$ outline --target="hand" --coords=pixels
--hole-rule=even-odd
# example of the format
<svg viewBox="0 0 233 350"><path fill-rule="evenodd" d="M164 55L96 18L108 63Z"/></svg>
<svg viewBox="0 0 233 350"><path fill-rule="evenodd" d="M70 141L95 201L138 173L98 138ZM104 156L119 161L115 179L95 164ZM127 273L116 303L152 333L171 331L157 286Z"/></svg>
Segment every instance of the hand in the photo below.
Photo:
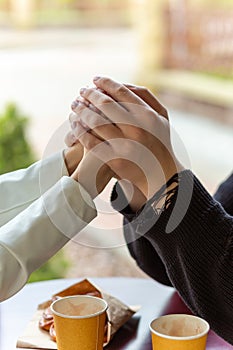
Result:
<svg viewBox="0 0 233 350"><path fill-rule="evenodd" d="M124 84L125 88L126 87L135 94L139 97L154 110L154 111L168 120L169 120L168 114L167 110L151 92L145 87L138 86L130 84Z"/></svg>
<svg viewBox="0 0 233 350"><path fill-rule="evenodd" d="M128 84L123 84L125 86L140 98L159 114L167 119L168 119L168 114L166 109L147 88ZM146 197L142 193L136 186L131 184L127 181L120 181L121 187L127 199L130 206L133 211L137 211L143 206L146 201ZM90 104L88 100L79 96L72 104L71 107L74 112L75 113L71 113L70 118L71 130L67 137L66 143L69 146L77 141L77 140L72 130L76 127L79 117L75 112L79 104L79 111L84 106L88 107L93 110L98 112L94 106ZM91 131L93 135L98 136L92 131ZM119 177L115 174L113 175L119 179ZM98 89L103 92L105 90Z"/></svg>
<svg viewBox="0 0 233 350"><path fill-rule="evenodd" d="M152 108L155 112L164 117L168 120L168 113L166 109L158 100L146 87L138 86L130 84L124 84L124 86L134 93ZM132 193L132 186L130 186L128 182L121 181L121 187L123 191L125 196L127 199L132 211L136 212L145 204L146 200L146 198L136 186L134 186L133 191L133 196Z"/></svg>
<svg viewBox="0 0 233 350"><path fill-rule="evenodd" d="M102 192L110 180L112 178L113 174L110 168L99 159L95 157L93 153L85 150L83 157L76 169L71 176L74 179L80 183L90 195L94 199L98 194Z"/></svg>
<svg viewBox="0 0 233 350"><path fill-rule="evenodd" d="M113 175L112 171L106 164L102 164L100 160L86 150L79 142L75 136L71 127L71 131L67 134L65 138L65 142L69 148L65 150L65 162L70 176L77 181L88 191L92 198L95 198L105 187ZM69 117L71 125L74 129L75 118L76 120L78 116L75 113L71 113Z"/></svg>
<svg viewBox="0 0 233 350"><path fill-rule="evenodd" d="M79 94L89 102L89 108L83 103L79 103L75 110L78 115L77 127L73 130L82 144L110 166L113 171L121 178L127 179L137 187L147 198L154 194L171 176L182 168L175 156L172 149L170 138L170 130L167 118L158 114L135 93L125 86L107 78L100 78L94 82L98 88L81 89ZM87 131L89 129L93 130L98 137ZM94 147L101 143L102 147L100 152L100 147ZM101 142L99 137L109 142ZM150 92L150 99L153 95Z"/></svg>

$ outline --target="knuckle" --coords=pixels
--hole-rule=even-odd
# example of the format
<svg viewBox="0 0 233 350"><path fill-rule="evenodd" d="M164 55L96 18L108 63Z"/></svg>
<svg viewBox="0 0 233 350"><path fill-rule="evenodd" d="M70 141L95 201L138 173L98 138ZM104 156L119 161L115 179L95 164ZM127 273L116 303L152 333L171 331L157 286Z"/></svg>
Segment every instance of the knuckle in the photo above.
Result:
<svg viewBox="0 0 233 350"><path fill-rule="evenodd" d="M86 88L85 91L85 98L90 98L88 97L92 96L93 92L93 89L91 88Z"/></svg>
<svg viewBox="0 0 233 350"><path fill-rule="evenodd" d="M93 121L93 125L95 128L98 127L102 127L106 126L107 122L105 119L101 118L94 118Z"/></svg>
<svg viewBox="0 0 233 350"><path fill-rule="evenodd" d="M80 139L80 141L83 137L84 135L85 137L85 130L84 132L83 127L82 129L78 123L75 129L73 129L73 133L76 139Z"/></svg>
<svg viewBox="0 0 233 350"><path fill-rule="evenodd" d="M75 141L76 138L75 137L73 133L71 132L70 132L66 134L65 139L66 140L64 140L67 146L69 147L73 145Z"/></svg>
<svg viewBox="0 0 233 350"><path fill-rule="evenodd" d="M99 113L99 112L98 108L91 103L89 104L89 108L92 112Z"/></svg>
<svg viewBox="0 0 233 350"><path fill-rule="evenodd" d="M89 150L93 148L93 141L89 138L91 137L86 136L83 140L84 142L85 147L88 151Z"/></svg>
<svg viewBox="0 0 233 350"><path fill-rule="evenodd" d="M111 103L112 102L111 98L106 95L105 95L101 97L100 102L100 106L106 104Z"/></svg>
<svg viewBox="0 0 233 350"><path fill-rule="evenodd" d="M111 83L111 79L108 77L103 77L102 80L102 84L105 85L109 85Z"/></svg>
<svg viewBox="0 0 233 350"><path fill-rule="evenodd" d="M85 108L84 104L81 103L75 108L74 113L76 114L76 118L78 118L81 113L82 113Z"/></svg>
<svg viewBox="0 0 233 350"><path fill-rule="evenodd" d="M91 111L87 108L86 107L84 108L81 110L80 109L79 116L80 120L84 122L88 121L89 119L89 115L90 117Z"/></svg>
<svg viewBox="0 0 233 350"><path fill-rule="evenodd" d="M119 85L116 89L116 91L117 95L122 96L123 96L127 93L127 89L122 85Z"/></svg>
<svg viewBox="0 0 233 350"><path fill-rule="evenodd" d="M89 126L93 129L95 129L101 126L102 125L101 121L97 118L92 118L89 122Z"/></svg>
<svg viewBox="0 0 233 350"><path fill-rule="evenodd" d="M98 141L95 137L92 136L92 134L87 132L86 134L85 141L85 146L88 150L92 150L93 151L96 146L97 146L99 142Z"/></svg>

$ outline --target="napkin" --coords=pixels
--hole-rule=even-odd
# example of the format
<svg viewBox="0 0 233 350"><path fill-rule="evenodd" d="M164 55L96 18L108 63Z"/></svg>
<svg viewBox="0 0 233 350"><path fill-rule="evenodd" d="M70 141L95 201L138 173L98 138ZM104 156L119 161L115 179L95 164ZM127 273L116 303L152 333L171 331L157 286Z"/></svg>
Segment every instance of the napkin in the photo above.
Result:
<svg viewBox="0 0 233 350"><path fill-rule="evenodd" d="M57 349L57 343L52 340L48 332L39 328L39 322L42 317L43 313L46 308L50 306L54 297L58 296L60 297L80 294L80 295L89 293L98 292L103 299L108 303L107 318L107 334L106 341L104 345L105 347L107 345L121 326L129 320L132 316L140 307L131 307L125 304L115 297L103 291L88 279L85 279L53 295L51 299L40 304L34 314L31 320L22 335L18 338L17 345L18 348L45 349Z"/></svg>

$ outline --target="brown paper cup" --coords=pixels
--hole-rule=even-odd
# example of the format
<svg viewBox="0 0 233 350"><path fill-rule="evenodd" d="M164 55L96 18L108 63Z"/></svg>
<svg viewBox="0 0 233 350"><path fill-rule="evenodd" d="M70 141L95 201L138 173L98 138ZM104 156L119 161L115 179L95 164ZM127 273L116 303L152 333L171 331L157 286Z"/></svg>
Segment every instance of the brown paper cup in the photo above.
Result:
<svg viewBox="0 0 233 350"><path fill-rule="evenodd" d="M190 315L180 314L175 314L173 315L166 315L156 319L151 322L150 327L152 339L153 350L166 350L170 349L177 350L204 350L206 346L207 335L209 330L209 324L204 320L198 317Z"/></svg>
<svg viewBox="0 0 233 350"><path fill-rule="evenodd" d="M108 306L105 300L96 297L84 295L80 295L76 296L71 296L62 298L57 300L52 303L51 308L54 318L54 322L57 340L58 350L75 350L79 349L86 350L102 350L103 348L104 331L106 315L106 311Z"/></svg>

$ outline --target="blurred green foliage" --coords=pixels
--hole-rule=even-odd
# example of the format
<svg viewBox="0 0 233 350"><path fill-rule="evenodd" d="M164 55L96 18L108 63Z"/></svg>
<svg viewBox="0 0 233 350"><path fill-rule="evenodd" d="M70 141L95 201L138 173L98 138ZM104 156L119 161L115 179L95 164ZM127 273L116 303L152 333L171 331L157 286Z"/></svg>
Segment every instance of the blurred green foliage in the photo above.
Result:
<svg viewBox="0 0 233 350"><path fill-rule="evenodd" d="M21 113L14 103L9 103L2 114L0 114L0 174L1 174L27 167L35 161L35 156L27 139L26 131L29 121L28 117ZM31 275L29 280L30 282L35 281L65 277L69 264L64 255L62 250L53 257Z"/></svg>
<svg viewBox="0 0 233 350"><path fill-rule="evenodd" d="M27 167L35 161L35 157L29 144L26 137L26 128L28 124L28 118L20 113L20 112L14 104L10 103L6 107L5 111L0 116L0 174Z"/></svg>
<svg viewBox="0 0 233 350"><path fill-rule="evenodd" d="M18 0L0 0L0 24L5 27L20 27L28 29L35 27L92 27L96 26L100 27L107 26L113 27L122 26L129 26L131 22L129 7L129 1L121 0L27 0L28 6L28 10L25 12L26 1L20 12L18 7L14 7ZM20 14L22 10L22 17ZM14 14L12 17L12 11Z"/></svg>
<svg viewBox="0 0 233 350"><path fill-rule="evenodd" d="M46 280L48 280L60 278L64 278L68 269L70 265L69 261L65 258L63 250L61 250L49 260L37 270L36 271L32 273L28 281L29 283L34 282Z"/></svg>

